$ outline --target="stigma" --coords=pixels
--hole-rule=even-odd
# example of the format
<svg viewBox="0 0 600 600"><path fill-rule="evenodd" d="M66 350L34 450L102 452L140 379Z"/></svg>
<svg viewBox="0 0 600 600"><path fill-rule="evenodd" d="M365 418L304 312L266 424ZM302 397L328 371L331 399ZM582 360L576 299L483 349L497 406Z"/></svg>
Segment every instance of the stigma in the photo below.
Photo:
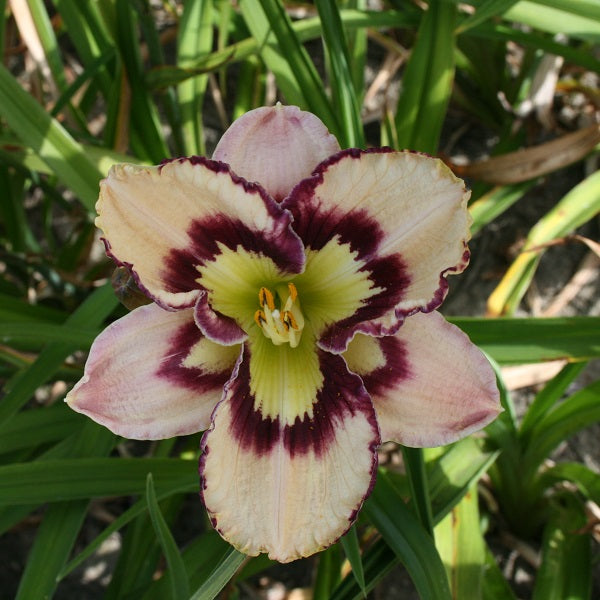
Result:
<svg viewBox="0 0 600 600"><path fill-rule="evenodd" d="M297 288L291 282L286 285L280 285L275 288L275 295L268 287L261 287L258 294L260 308L255 312L254 319L266 337L270 339L276 345L287 343L294 348L298 346L304 326L304 319L299 305ZM276 305L276 299L280 300Z"/></svg>

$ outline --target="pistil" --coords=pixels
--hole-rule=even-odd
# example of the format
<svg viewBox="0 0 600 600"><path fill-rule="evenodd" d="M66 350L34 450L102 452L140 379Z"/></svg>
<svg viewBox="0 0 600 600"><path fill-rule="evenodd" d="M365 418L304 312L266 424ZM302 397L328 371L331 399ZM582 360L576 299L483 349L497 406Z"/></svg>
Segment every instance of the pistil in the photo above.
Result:
<svg viewBox="0 0 600 600"><path fill-rule="evenodd" d="M286 285L276 286L275 291L280 301L280 308L276 307L274 294L267 287L261 287L258 294L260 308L255 312L254 319L265 335L276 345L280 345L284 343L289 343L291 347L298 347L304 325L304 319L299 306L298 293L294 284L290 282Z"/></svg>

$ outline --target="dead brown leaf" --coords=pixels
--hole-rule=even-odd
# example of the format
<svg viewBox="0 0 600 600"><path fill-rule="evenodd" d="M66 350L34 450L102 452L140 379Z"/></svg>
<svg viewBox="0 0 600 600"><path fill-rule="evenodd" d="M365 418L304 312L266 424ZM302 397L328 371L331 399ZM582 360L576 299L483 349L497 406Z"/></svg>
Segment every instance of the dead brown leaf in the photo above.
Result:
<svg viewBox="0 0 600 600"><path fill-rule="evenodd" d="M450 165L456 174L462 177L467 177L497 185L503 185L521 182L546 174L573 163L583 158L600 142L600 125L596 124L566 135L546 143L465 165Z"/></svg>

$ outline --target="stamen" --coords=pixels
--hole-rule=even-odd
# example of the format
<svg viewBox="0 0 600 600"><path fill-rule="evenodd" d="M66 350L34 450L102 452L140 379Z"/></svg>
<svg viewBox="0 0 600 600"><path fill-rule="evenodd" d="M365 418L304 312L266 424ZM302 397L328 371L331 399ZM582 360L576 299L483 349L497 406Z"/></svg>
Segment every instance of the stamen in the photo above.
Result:
<svg viewBox="0 0 600 600"><path fill-rule="evenodd" d="M299 306L297 288L292 282L276 286L275 290L280 302L279 309L275 304L275 295L266 287L261 287L258 292L260 308L254 313L254 320L266 336L276 345L287 343L292 347L298 347L304 325L304 319Z"/></svg>
<svg viewBox="0 0 600 600"><path fill-rule="evenodd" d="M287 322L286 321L286 314L288 313L282 312L279 316L281 323L283 326L286 332L289 330L289 326Z"/></svg>
<svg viewBox="0 0 600 600"><path fill-rule="evenodd" d="M269 289L261 286L259 293L259 301L260 305L264 308L266 303L270 311L274 311L275 309L274 299L273 295Z"/></svg>
<svg viewBox="0 0 600 600"><path fill-rule="evenodd" d="M290 296L289 296L292 302L292 303L296 301L298 295L296 287L292 282L288 282L288 288Z"/></svg>
<svg viewBox="0 0 600 600"><path fill-rule="evenodd" d="M254 316L254 320L261 329L263 325L263 323L267 321L266 320L265 313L259 309L255 312Z"/></svg>
<svg viewBox="0 0 600 600"><path fill-rule="evenodd" d="M288 311L287 310L284 314L283 321L290 326L295 330L299 330L299 327L294 317L292 312Z"/></svg>

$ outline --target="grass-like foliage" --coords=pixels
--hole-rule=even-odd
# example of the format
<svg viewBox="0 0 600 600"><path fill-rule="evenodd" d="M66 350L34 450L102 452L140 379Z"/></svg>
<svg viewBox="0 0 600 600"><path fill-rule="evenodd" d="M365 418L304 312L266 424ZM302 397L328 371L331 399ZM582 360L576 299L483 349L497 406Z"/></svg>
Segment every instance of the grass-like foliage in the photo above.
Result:
<svg viewBox="0 0 600 600"><path fill-rule="evenodd" d="M553 299L539 294L539 270L552 277L552 264L585 249L589 256L553 287L570 285L576 298L586 272L598 275L597 215L600 210L600 175L593 167L600 138L600 6L596 0L385 0L374 10L366 0L319 0L303 4L281 0L102 0L0 1L0 355L0 533L0 596L27 600L56 597L84 597L81 565L109 540L119 539L111 564L93 585L98 598L114 599L251 598L262 575L282 577L266 557L246 558L223 541L207 522L198 494L197 464L200 435L151 443L125 441L68 408L61 399L80 376L91 341L106 325L126 313L108 281L115 266L104 256L93 222L99 181L115 162L155 164L172 156L208 155L230 122L251 109L281 101L315 113L345 147L393 146L439 155L472 187L473 261L490 265L487 282L465 273L451 294L473 299L467 315L450 317L488 354L496 369L505 412L481 434L440 449L425 450L393 448L356 525L333 547L305 561L303 587L309 573L314 600L367 598L390 572L404 569L421 599L517 599L514 580L502 561L512 552L526 559L531 577L525 593L537 600L592 598L593 569L598 562L600 474L581 460L549 461L561 444L600 420L600 380L579 377L589 361L600 358L600 316L573 315L563 291ZM532 365L545 368L527 407L507 376L507 366ZM521 241L502 263L489 240L502 224L525 214L512 241ZM551 203L535 202L551 189ZM10 545L28 550L13 557Z"/></svg>

